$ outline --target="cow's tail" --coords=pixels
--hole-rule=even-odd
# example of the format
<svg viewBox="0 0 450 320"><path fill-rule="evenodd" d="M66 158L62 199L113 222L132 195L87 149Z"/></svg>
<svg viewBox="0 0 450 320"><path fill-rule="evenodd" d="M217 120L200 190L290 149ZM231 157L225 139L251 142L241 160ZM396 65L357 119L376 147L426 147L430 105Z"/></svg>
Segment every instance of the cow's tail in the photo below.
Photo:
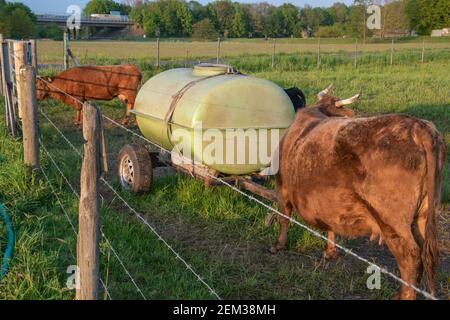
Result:
<svg viewBox="0 0 450 320"><path fill-rule="evenodd" d="M424 242L421 258L426 276L428 289L431 294L434 295L435 291L434 281L435 271L439 258L439 247L437 242L436 213L440 203L440 196L441 172L440 167L442 153L441 151L442 145L438 135L440 135L434 127L427 125L426 132L422 137L424 138L424 146L426 158L426 170L427 210L425 213L426 216Z"/></svg>

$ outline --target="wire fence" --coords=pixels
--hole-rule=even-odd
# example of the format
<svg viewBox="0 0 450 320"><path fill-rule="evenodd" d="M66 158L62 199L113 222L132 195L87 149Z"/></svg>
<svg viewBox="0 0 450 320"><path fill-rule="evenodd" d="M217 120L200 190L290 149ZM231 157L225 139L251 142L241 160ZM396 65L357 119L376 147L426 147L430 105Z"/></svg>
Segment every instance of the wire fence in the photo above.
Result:
<svg viewBox="0 0 450 320"><path fill-rule="evenodd" d="M246 70L257 67L261 71L267 71L273 69L287 69L298 70L334 67L338 65L351 65L355 67L366 65L393 65L415 63L422 63L444 58L450 58L450 46L442 42L429 42L424 40L420 42L384 42L363 44L351 39L338 41L334 39L314 39L299 41L277 40L247 42L243 41L205 42L205 43L181 41L141 42L123 42L126 52L113 43L96 47L88 42L71 42L71 49L82 65L120 64L129 63L139 64L142 70L148 70L157 67L165 68L172 67L187 67L202 63L217 63L228 64ZM46 49L46 60L41 62L40 68L63 68L62 59L57 57L50 49Z"/></svg>
<svg viewBox="0 0 450 320"><path fill-rule="evenodd" d="M429 299L437 300L438 299L426 291L419 288L405 281L385 268L380 266L357 254L351 250L336 242L329 239L319 232L291 217L284 214L275 208L245 192L221 178L217 176L207 173L210 178L228 187L249 199L251 201L268 209L272 212L288 220L294 224L306 230L315 236L335 246L347 254L366 264L374 267L396 281L413 289L418 293ZM132 134L140 139L165 153L172 153L168 150L139 134L122 125L114 120L102 114L102 117L116 126ZM154 232L159 240L160 236L137 211L130 206L117 190L114 189L107 181L102 178L102 180L131 211ZM210 289L211 293L216 295L215 291L210 288L199 275L194 272L192 268L167 244L166 244L171 251L176 255L176 257L186 264L187 268L196 275L198 279ZM62 132L53 122L49 122L76 153L80 156L82 155L75 146ZM43 114L46 119L50 118L41 110L41 114ZM69 96L73 99L78 100L78 99L65 92ZM53 86L51 83L47 82L47 85ZM191 165L196 166L194 162Z"/></svg>
<svg viewBox="0 0 450 320"><path fill-rule="evenodd" d="M290 221L292 223L306 230L316 237L325 241L335 246L347 254L363 263L374 267L384 274L401 284L411 288L428 299L438 299L429 293L405 281L385 268L380 266L357 254L350 249L334 241L332 241L319 232L291 217L284 214L277 209L252 195L245 192L223 179L207 172L206 174L212 179L236 192L251 201ZM168 241L163 238L161 234L145 217L146 216L133 208L115 187L109 182L101 176L101 180L107 188L112 193L134 214L138 221L145 225L164 246L185 266L187 271L193 275L209 292L214 298L221 299L219 295L190 264L174 248ZM101 235L140 296L144 299L146 298L141 287L126 266L119 254L101 228ZM140 134L124 126L102 113L103 118L117 127L141 139L144 143L149 144L158 149L164 153L170 153L172 152L151 141ZM44 141L40 138L40 143L45 153L52 164L63 179L72 193L79 199L80 196L75 187L71 184L69 180L46 147ZM41 108L40 110L41 114L75 153L81 158L83 157L82 152L72 143L58 126L50 118ZM53 185L50 178L43 169L42 173L74 233L77 235L76 229L69 215ZM43 81L49 86L83 105L79 99L55 86L44 78L38 76L39 79ZM100 282L106 293L108 298L113 299L104 281L100 278ZM197 166L193 161L192 166Z"/></svg>
<svg viewBox="0 0 450 320"><path fill-rule="evenodd" d="M159 241L160 241L173 253L176 258L182 262L185 266L197 279L200 282L205 286L212 295L218 299L222 299L220 297L211 286L206 283L206 282L194 269L159 233L154 226L153 226L145 219L143 214L134 209L121 195L107 180L102 177L101 180L106 186L118 199L122 201L125 206L145 225L149 228ZM75 146L62 132L48 116L41 109L40 111L41 113L56 130L80 158L82 158L82 154ZM58 170L61 174L73 193L74 193L79 197L78 193L75 190L70 184L68 180L60 169ZM133 278L129 275L133 282L135 283ZM142 295L142 290L138 290Z"/></svg>

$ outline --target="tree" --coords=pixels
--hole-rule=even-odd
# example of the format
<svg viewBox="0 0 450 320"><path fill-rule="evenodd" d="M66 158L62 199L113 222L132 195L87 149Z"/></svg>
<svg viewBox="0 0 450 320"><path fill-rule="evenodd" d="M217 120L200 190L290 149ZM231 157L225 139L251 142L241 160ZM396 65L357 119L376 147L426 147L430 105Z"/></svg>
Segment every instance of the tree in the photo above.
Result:
<svg viewBox="0 0 450 320"><path fill-rule="evenodd" d="M63 31L57 24L51 23L53 24L47 24L38 28L38 34L39 38L43 38L57 40L62 40L63 38Z"/></svg>
<svg viewBox="0 0 450 320"><path fill-rule="evenodd" d="M32 12L30 8L25 5L21 3L7 3L4 1L0 0L0 32L7 38L14 38L16 39L29 38L33 36L35 32L36 24L36 16Z"/></svg>
<svg viewBox="0 0 450 320"><path fill-rule="evenodd" d="M35 25L31 18L25 10L21 8L15 8L11 13L3 16L2 15L0 29L4 36L8 38L20 39L32 37L35 31Z"/></svg>
<svg viewBox="0 0 450 320"><path fill-rule="evenodd" d="M333 24L335 23L339 23L341 24L345 23L348 17L348 7L343 3L338 3L335 3L330 7L326 9L329 14Z"/></svg>
<svg viewBox="0 0 450 320"><path fill-rule="evenodd" d="M283 17L280 10L276 7L272 7L270 10L269 26L268 24L269 30L268 35L273 36L271 37L276 37L281 35L283 30Z"/></svg>
<svg viewBox="0 0 450 320"><path fill-rule="evenodd" d="M213 24L210 20L206 18L198 22L193 25L193 33L192 38L196 40L213 40L217 39L219 35L215 29Z"/></svg>
<svg viewBox="0 0 450 320"><path fill-rule="evenodd" d="M205 6L204 6L200 3L196 1L190 1L187 5L192 14L193 21L199 21L204 19L207 18L207 10Z"/></svg>
<svg viewBox="0 0 450 320"><path fill-rule="evenodd" d="M218 30L225 36L223 37L228 37L228 35L231 29L233 17L234 17L234 7L231 1L229 0L219 0L212 3L212 5L215 10L217 18L219 25L218 24L219 29Z"/></svg>
<svg viewBox="0 0 450 320"><path fill-rule="evenodd" d="M133 6L131 10L129 15L131 20L135 23L142 27L143 25L143 10L144 6L142 5L135 5L137 6Z"/></svg>
<svg viewBox="0 0 450 320"><path fill-rule="evenodd" d="M420 34L426 35L430 34L431 30L450 26L450 0L408 0L405 7L411 29L415 29Z"/></svg>
<svg viewBox="0 0 450 320"><path fill-rule="evenodd" d="M214 26L215 30L220 31L221 29L220 24L215 7L214 6L212 3L208 3L206 6L205 11L206 9L206 18L209 19Z"/></svg>
<svg viewBox="0 0 450 320"><path fill-rule="evenodd" d="M129 14L131 10L131 7L120 3L118 3L112 0L90 0L87 4L83 10L84 15L88 16L92 14L108 14L112 11L119 11L123 13L124 14Z"/></svg>
<svg viewBox="0 0 450 320"><path fill-rule="evenodd" d="M349 17L347 23L347 33L352 36L359 37L364 39L372 33L367 29L366 22L367 15L366 10L368 2L367 0L355 0L354 4L350 8Z"/></svg>
<svg viewBox="0 0 450 320"><path fill-rule="evenodd" d="M300 17L300 24L303 29L313 31L313 32L317 31L320 24L320 17L317 16L317 12L310 6L309 5L305 5L305 7L301 10Z"/></svg>
<svg viewBox="0 0 450 320"><path fill-rule="evenodd" d="M301 30L300 30L298 22L299 12L298 8L291 4L284 4L279 7L281 22L281 27L282 35L287 36L295 35L299 34Z"/></svg>
<svg viewBox="0 0 450 320"><path fill-rule="evenodd" d="M248 30L248 19L245 13L241 4L237 3L234 6L234 14L231 27L230 34L231 37L239 38L247 34Z"/></svg>
<svg viewBox="0 0 450 320"><path fill-rule="evenodd" d="M161 18L162 14L160 6L158 2L154 2L146 4L142 11L142 21L145 33L150 37L153 37L162 31L160 30L161 24Z"/></svg>
<svg viewBox="0 0 450 320"><path fill-rule="evenodd" d="M147 35L154 36L158 34L162 36L187 36L191 35L192 31L193 16L187 4L181 0L159 0L147 3L139 9L133 9L132 12L134 21L142 21L141 23Z"/></svg>
<svg viewBox="0 0 450 320"><path fill-rule="evenodd" d="M184 36L187 35L191 35L192 31L192 24L193 18L192 13L189 8L187 4L185 2L179 1L177 7L177 17L180 21L182 34L180 34Z"/></svg>
<svg viewBox="0 0 450 320"><path fill-rule="evenodd" d="M406 2L402 1L395 0L387 3L381 8L381 24L380 37L383 38L385 34L401 32L409 29L409 25L408 18L406 14Z"/></svg>

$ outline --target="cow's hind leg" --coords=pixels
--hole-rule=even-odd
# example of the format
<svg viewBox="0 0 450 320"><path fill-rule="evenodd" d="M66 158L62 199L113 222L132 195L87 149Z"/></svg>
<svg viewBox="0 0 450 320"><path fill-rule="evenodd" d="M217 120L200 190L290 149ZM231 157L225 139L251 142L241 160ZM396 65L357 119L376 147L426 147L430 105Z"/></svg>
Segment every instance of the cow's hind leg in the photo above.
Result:
<svg viewBox="0 0 450 320"><path fill-rule="evenodd" d="M335 244L335 233L331 231L328 231L328 240L324 248L323 254L323 258L329 260L337 258L338 255L337 250Z"/></svg>
<svg viewBox="0 0 450 320"><path fill-rule="evenodd" d="M287 217L291 217L292 211L292 206L290 203L286 203L283 201L279 201L280 207L280 211L282 214L286 216L286 217L280 216L278 216L278 220L280 227L279 235L278 236L277 240L273 246L272 244L271 250L270 248L271 253L275 253L282 249L286 246L287 240L287 234L289 223L290 220Z"/></svg>
<svg viewBox="0 0 450 320"><path fill-rule="evenodd" d="M419 246L413 236L411 230L408 230L407 230L406 226L404 232L399 233L392 230L392 232L384 232L384 236L388 247L395 257L400 271L401 277L404 281L412 285L417 286L417 280L421 271L421 251ZM416 291L408 285L402 284L399 293L394 297L403 300L412 300L416 298Z"/></svg>
<svg viewBox="0 0 450 320"><path fill-rule="evenodd" d="M130 112L133 106L131 103L127 102L126 105L126 111L124 117L121 122L122 125L126 125L129 124Z"/></svg>

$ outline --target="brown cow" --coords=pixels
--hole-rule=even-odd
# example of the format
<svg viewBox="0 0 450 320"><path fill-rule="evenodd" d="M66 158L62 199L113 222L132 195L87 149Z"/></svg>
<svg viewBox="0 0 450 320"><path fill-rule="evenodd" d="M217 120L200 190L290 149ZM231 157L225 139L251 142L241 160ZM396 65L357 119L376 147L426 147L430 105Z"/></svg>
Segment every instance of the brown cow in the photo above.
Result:
<svg viewBox="0 0 450 320"><path fill-rule="evenodd" d="M51 97L71 106L77 110L77 123L81 123L82 117L81 111L83 105L78 101L97 100L111 100L117 96L121 101L126 103L126 112L122 123L127 124L130 115L130 111L133 107L137 93L142 77L141 73L137 67L133 65L114 65L112 66L90 66L74 67L60 73L54 77L38 78L36 81L37 99L42 100L47 97ZM63 91L76 98L75 100L62 92Z"/></svg>
<svg viewBox="0 0 450 320"><path fill-rule="evenodd" d="M415 286L419 283L424 268L429 290L434 295L434 272L438 259L435 212L439 204L442 173L445 154L445 147L442 136L430 122L400 114L393 114L362 118L347 118L354 115L353 111L343 106L357 100L359 95L344 101L328 95L328 89L319 93L319 100L316 105L299 110L293 123L280 142L280 164L276 179L276 187L280 210L289 217L294 209L310 225L328 232L328 239L334 241L335 233L351 237L370 235L371 240L378 238L385 241L396 259L403 280ZM279 216L280 234L270 251L275 252L286 246L289 219ZM415 299L415 292L410 286L402 285L397 299ZM324 258L336 257L336 247L328 241L324 251Z"/></svg>

